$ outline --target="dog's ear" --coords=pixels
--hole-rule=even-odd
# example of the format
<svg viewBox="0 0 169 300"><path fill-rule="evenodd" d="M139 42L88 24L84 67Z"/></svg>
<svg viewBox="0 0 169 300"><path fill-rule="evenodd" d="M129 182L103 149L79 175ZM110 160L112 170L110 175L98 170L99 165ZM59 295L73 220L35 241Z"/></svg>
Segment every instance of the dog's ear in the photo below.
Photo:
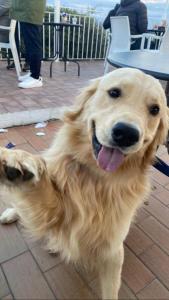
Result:
<svg viewBox="0 0 169 300"><path fill-rule="evenodd" d="M165 112L160 120L160 122L155 136L152 142L149 146L144 156L144 161L143 163L147 165L148 164L153 161L154 155L154 154L157 150L158 146L163 145L165 144L167 137L169 129L169 109L167 106L165 109Z"/></svg>
<svg viewBox="0 0 169 300"><path fill-rule="evenodd" d="M95 93L99 84L101 77L98 78L91 81L90 85L83 89L78 97L77 97L75 105L71 108L70 109L70 110L66 112L63 119L64 121L69 123L74 121L80 116L84 109L85 105L91 98Z"/></svg>

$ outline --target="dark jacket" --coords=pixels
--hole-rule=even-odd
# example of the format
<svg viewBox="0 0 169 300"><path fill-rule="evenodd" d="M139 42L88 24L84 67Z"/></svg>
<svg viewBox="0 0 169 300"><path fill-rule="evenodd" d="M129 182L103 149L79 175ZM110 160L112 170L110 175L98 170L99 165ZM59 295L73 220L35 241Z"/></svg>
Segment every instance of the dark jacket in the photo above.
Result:
<svg viewBox="0 0 169 300"><path fill-rule="evenodd" d="M45 11L46 4L46 0L12 0L12 5L10 14L11 18L12 18L18 21L25 22L33 24L41 25L43 23L43 19Z"/></svg>
<svg viewBox="0 0 169 300"><path fill-rule="evenodd" d="M110 22L110 17L115 16L127 16L129 17L130 29L132 35L142 34L142 33L146 32L148 24L147 11L146 5L139 0L121 0L121 3L116 5L114 9L110 11L108 15L104 21L103 24L104 29L107 29L111 27Z"/></svg>

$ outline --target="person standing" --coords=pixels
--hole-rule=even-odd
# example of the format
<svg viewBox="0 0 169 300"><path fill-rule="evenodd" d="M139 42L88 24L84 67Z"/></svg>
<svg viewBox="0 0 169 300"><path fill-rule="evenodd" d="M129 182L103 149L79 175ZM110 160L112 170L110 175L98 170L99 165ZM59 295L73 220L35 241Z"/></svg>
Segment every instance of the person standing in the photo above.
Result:
<svg viewBox="0 0 169 300"><path fill-rule="evenodd" d="M145 4L139 0L121 0L120 4L116 4L115 8L110 11L103 23L104 30L105 29L111 28L110 18L114 16L128 16L129 20L130 28L131 35L138 35L146 32L147 31L148 21L147 12L147 8ZM139 39L132 39L133 43L131 44L131 48L132 50L139 49L141 44L141 38Z"/></svg>
<svg viewBox="0 0 169 300"><path fill-rule="evenodd" d="M24 41L26 54L30 67L30 72L24 76L20 76L19 81L22 81L18 85L18 87L23 88L31 88L40 87L43 85L42 78L40 75L41 70L42 50L42 27L43 19L45 11L46 4L46 0L12 0L12 4L10 14L11 18L16 20L20 22L21 26L21 33Z"/></svg>

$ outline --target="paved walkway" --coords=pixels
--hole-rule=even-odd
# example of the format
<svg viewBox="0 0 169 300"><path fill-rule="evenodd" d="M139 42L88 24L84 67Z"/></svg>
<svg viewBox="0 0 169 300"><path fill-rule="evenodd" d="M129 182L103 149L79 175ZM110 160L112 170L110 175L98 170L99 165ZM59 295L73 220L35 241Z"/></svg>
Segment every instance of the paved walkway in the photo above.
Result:
<svg viewBox="0 0 169 300"><path fill-rule="evenodd" d="M84 87L90 79L103 75L103 61L91 62L80 62L81 68L81 76L77 77L77 66L71 62L67 66L67 73L64 72L64 66L62 62L55 63L53 66L53 78L49 79L49 62L43 63L42 69L42 73L44 80L44 86L41 88L25 90L17 88L17 80L15 70L7 70L5 62L0 61L0 127L10 127L16 125L21 125L30 124L35 122L58 118L59 118L62 113L62 108L66 105L70 105L78 93L80 88Z"/></svg>
<svg viewBox="0 0 169 300"><path fill-rule="evenodd" d="M71 265L67 265L60 260L59 256L50 254L43 250L41 244L30 240L23 232L22 227L18 224L4 226L0 225L0 299L20 299L24 300L41 299L95 299L100 297L100 293L98 281L96 274L87 274L82 270L76 269ZM149 201L141 208L135 221L125 244L125 261L123 271L123 280L122 287L120 291L120 299L169 299L169 179L154 169L152 169L150 174L152 178L153 189ZM8 133L0 134L0 146L5 146L9 141L15 143L17 148L27 150L33 153L36 153L48 147L55 132L61 124L57 121L49 123L45 129L40 129L47 134L42 137L35 136L37 131L33 125L9 129ZM159 155L169 163L169 158L164 147L159 150ZM0 212L5 208L0 201Z"/></svg>

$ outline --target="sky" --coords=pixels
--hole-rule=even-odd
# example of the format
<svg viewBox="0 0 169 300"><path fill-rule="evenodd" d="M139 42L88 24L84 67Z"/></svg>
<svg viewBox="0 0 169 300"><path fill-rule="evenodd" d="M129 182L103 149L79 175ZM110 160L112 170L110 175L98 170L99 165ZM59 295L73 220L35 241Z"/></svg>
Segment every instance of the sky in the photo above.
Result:
<svg viewBox="0 0 169 300"><path fill-rule="evenodd" d="M61 6L67 7L70 8L75 9L79 12L85 12L87 7L93 7L98 12L96 15L98 18L100 12L100 19L102 19L106 16L108 11L113 8L115 4L120 2L120 0L71 0L73 1L67 0L60 0L61 2ZM148 10L149 24L149 28L150 28L155 24L159 24L164 17L165 13L166 1L168 0L141 0L146 3ZM47 0L49 5L53 5L54 1L55 0ZM167 18L169 24L169 6L168 9L168 13Z"/></svg>

